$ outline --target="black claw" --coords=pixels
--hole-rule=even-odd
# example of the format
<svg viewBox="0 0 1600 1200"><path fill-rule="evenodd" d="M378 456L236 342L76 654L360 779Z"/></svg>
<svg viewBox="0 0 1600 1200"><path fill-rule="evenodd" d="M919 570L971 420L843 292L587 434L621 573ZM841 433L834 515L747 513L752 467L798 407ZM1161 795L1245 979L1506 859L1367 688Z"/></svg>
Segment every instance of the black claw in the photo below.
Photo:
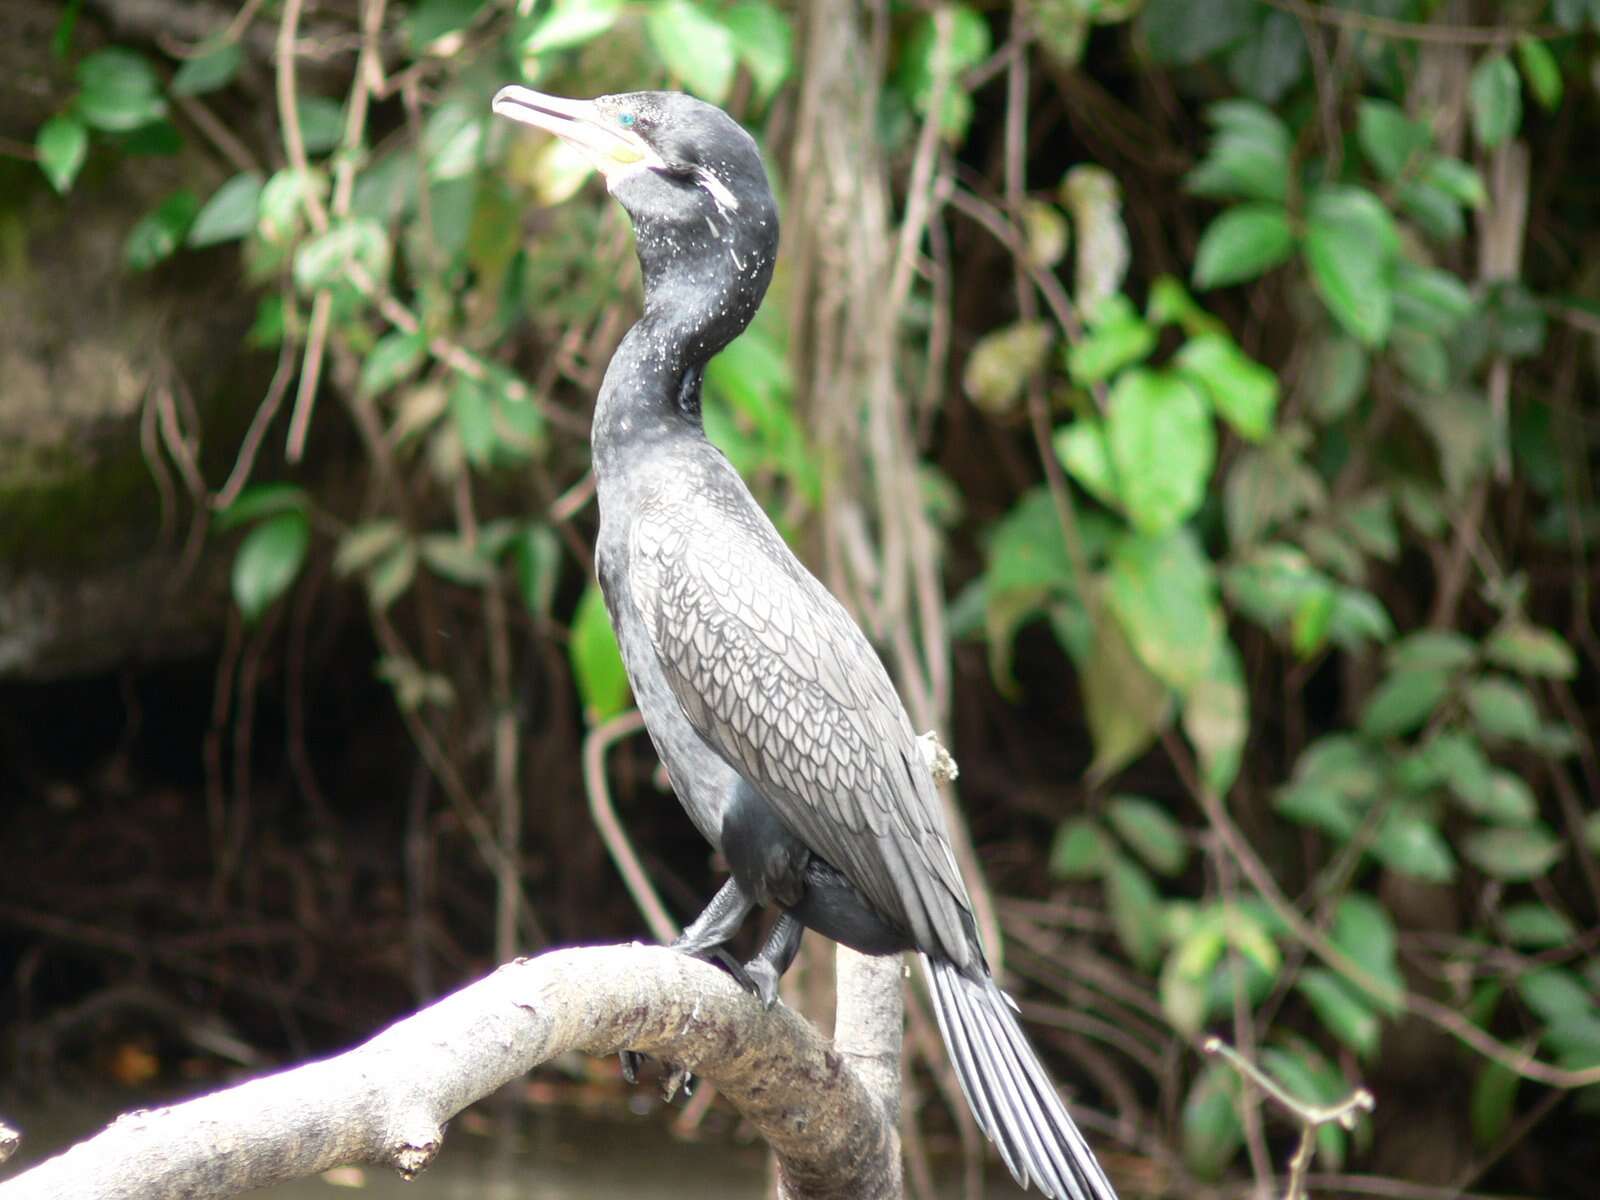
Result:
<svg viewBox="0 0 1600 1200"><path fill-rule="evenodd" d="M624 1049L618 1052L622 1073L626 1082L631 1085L636 1085L638 1081L638 1071L643 1061L644 1056L638 1052Z"/></svg>

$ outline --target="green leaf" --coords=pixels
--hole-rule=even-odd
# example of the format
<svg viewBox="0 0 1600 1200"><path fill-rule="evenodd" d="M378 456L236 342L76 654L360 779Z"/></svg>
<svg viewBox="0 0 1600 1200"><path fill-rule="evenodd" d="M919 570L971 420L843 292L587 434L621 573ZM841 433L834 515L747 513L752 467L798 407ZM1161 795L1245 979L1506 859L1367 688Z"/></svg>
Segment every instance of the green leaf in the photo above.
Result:
<svg viewBox="0 0 1600 1200"><path fill-rule="evenodd" d="M1450 690L1450 672L1438 669L1394 671L1369 697L1361 712L1360 729L1369 736L1379 738L1400 736L1417 730L1429 718Z"/></svg>
<svg viewBox="0 0 1600 1200"><path fill-rule="evenodd" d="M1166 810L1149 799L1128 795L1113 796L1108 803L1107 815L1113 828L1148 866L1160 874L1170 876L1181 872L1187 860L1188 846L1181 827Z"/></svg>
<svg viewBox="0 0 1600 1200"><path fill-rule="evenodd" d="M181 96L194 96L216 91L228 85L236 75L243 61L243 54L238 42L225 41L183 62L173 77L170 87L173 94Z"/></svg>
<svg viewBox="0 0 1600 1200"><path fill-rule="evenodd" d="M1171 702L1167 687L1137 658L1120 624L1103 611L1095 623L1087 659L1080 666L1080 683L1085 713L1095 750L1089 773L1095 779L1107 778L1147 749L1170 716Z"/></svg>
<svg viewBox="0 0 1600 1200"><path fill-rule="evenodd" d="M345 281L352 263L360 263L372 278L379 280L386 277L390 254L390 243L380 224L370 219L354 218L339 222L326 232L302 244L295 254L293 272L296 283L303 292L310 292Z"/></svg>
<svg viewBox="0 0 1600 1200"><path fill-rule="evenodd" d="M449 403L452 419L468 462L480 469L489 466L498 442L495 426L492 401L487 389L479 382L464 375L458 375L450 393Z"/></svg>
<svg viewBox="0 0 1600 1200"><path fill-rule="evenodd" d="M425 359L427 352L427 337L421 330L411 333L394 330L380 338L362 363L358 389L362 395L371 396L388 390L412 374Z"/></svg>
<svg viewBox="0 0 1600 1200"><path fill-rule="evenodd" d="M1417 806L1410 804L1396 804L1384 815L1372 845L1372 853L1387 866L1401 873L1429 882L1446 883L1454 879L1456 868L1455 859L1436 822Z"/></svg>
<svg viewBox="0 0 1600 1200"><path fill-rule="evenodd" d="M1497 1062L1484 1062L1473 1085L1469 1107L1474 1140L1479 1150L1488 1150L1498 1142L1508 1127L1513 1114L1520 1076L1509 1067Z"/></svg>
<svg viewBox="0 0 1600 1200"><path fill-rule="evenodd" d="M1439 156L1429 160L1422 173L1422 180L1465 207L1476 209L1484 207L1488 200L1487 190L1481 175L1476 168L1461 160L1445 156Z"/></svg>
<svg viewBox="0 0 1600 1200"><path fill-rule="evenodd" d="M1501 922L1506 939L1515 946L1534 950L1551 949L1564 946L1577 937L1577 930L1567 918L1544 904L1530 901L1509 905L1501 915Z"/></svg>
<svg viewBox="0 0 1600 1200"><path fill-rule="evenodd" d="M1218 413L1245 439L1260 443L1270 432L1278 401L1278 380L1272 372L1243 352L1233 340L1225 335L1214 334L1193 338L1182 347L1174 360L1178 368L1199 384Z"/></svg>
<svg viewBox="0 0 1600 1200"><path fill-rule="evenodd" d="M484 6L484 0L421 0L410 8L404 22L409 44L414 55L421 53L441 39L470 25ZM449 45L459 45L458 41Z"/></svg>
<svg viewBox="0 0 1600 1200"><path fill-rule="evenodd" d="M304 511L310 501L307 492L299 486L283 483L253 484L243 489L235 501L219 512L213 526L217 532L223 532L266 516L287 511Z"/></svg>
<svg viewBox="0 0 1600 1200"><path fill-rule="evenodd" d="M1183 693L1209 675L1224 635L1223 617L1216 596L1213 568L1190 531L1179 529L1157 537L1128 533L1117 540L1107 578L1106 600L1139 659L1162 681Z"/></svg>
<svg viewBox="0 0 1600 1200"><path fill-rule="evenodd" d="M1436 240L1447 243L1458 241L1466 232L1465 219L1460 202L1426 179L1405 179L1399 183L1396 195L1401 210L1427 234Z"/></svg>
<svg viewBox="0 0 1600 1200"><path fill-rule="evenodd" d="M1119 940L1133 963L1143 971L1152 970L1160 958L1163 933L1162 903L1153 882L1144 870L1126 857L1114 854L1107 863L1105 877L1110 915Z"/></svg>
<svg viewBox="0 0 1600 1200"><path fill-rule="evenodd" d="M1091 315L1089 332L1067 348L1067 366L1073 380L1082 386L1107 379L1130 364L1143 360L1155 347L1157 336L1155 329L1142 319L1125 296L1118 294L1105 298Z"/></svg>
<svg viewBox="0 0 1600 1200"><path fill-rule="evenodd" d="M898 90L910 99L917 114L925 114L931 104L936 80L941 74L949 78L940 124L941 131L953 141L963 137L972 115L972 98L959 86L962 74L990 57L992 38L985 18L966 3L945 6L951 26L947 52L942 60L938 56L940 41L934 16L930 13L916 22L900 53L900 64L897 74Z"/></svg>
<svg viewBox="0 0 1600 1200"><path fill-rule="evenodd" d="M1520 827L1505 827L1474 831L1467 835L1462 850L1468 860L1488 875L1505 882L1524 882L1544 875L1562 856L1563 846L1559 839L1542 824Z"/></svg>
<svg viewBox="0 0 1600 1200"><path fill-rule="evenodd" d="M247 534L234 557L231 574L232 594L246 622L253 624L279 596L285 592L297 575L304 560L309 543L310 524L302 511L286 511L264 520Z"/></svg>
<svg viewBox="0 0 1600 1200"><path fill-rule="evenodd" d="M520 47L521 56L528 57L589 42L609 30L622 11L622 0L557 0L530 30Z"/></svg>
<svg viewBox="0 0 1600 1200"><path fill-rule="evenodd" d="M1207 1014L1207 975L1191 973L1180 969L1180 964L1185 957L1184 947L1169 954L1158 979L1158 998L1163 1013L1176 1030L1191 1038L1197 1036L1204 1024ZM1213 931L1207 931L1203 936L1205 941L1220 949L1222 939Z"/></svg>
<svg viewBox="0 0 1600 1200"><path fill-rule="evenodd" d="M1058 458L1065 470L1087 491L1109 507L1120 507L1121 503L1103 428L1100 422L1091 418L1081 418L1055 431L1053 445Z"/></svg>
<svg viewBox="0 0 1600 1200"><path fill-rule="evenodd" d="M334 572L342 577L364 572L406 539L405 527L395 519L379 519L366 522L354 527L341 536L333 562Z"/></svg>
<svg viewBox="0 0 1600 1200"><path fill-rule="evenodd" d="M124 246L124 261L130 270L144 270L171 256L183 240L199 209L199 201L192 191L184 189L172 194L137 223L130 232Z"/></svg>
<svg viewBox="0 0 1600 1200"><path fill-rule="evenodd" d="M1183 698L1182 721L1184 733L1197 752L1205 784L1219 796L1226 793L1237 777L1242 761L1242 752L1249 734L1249 698L1237 652L1224 638L1208 674L1188 689Z"/></svg>
<svg viewBox="0 0 1600 1200"><path fill-rule="evenodd" d="M1308 1001L1322 1023L1337 1039L1364 1059L1370 1057L1377 1048L1380 1035L1380 1020L1356 990L1331 970L1314 966L1301 972L1296 984L1297 989Z"/></svg>
<svg viewBox="0 0 1600 1200"><path fill-rule="evenodd" d="M1391 995L1367 997L1392 1016L1399 1016L1405 985L1398 966L1396 928L1387 910L1372 897L1362 893L1351 893L1342 898L1336 907L1330 940L1345 954L1391 990Z"/></svg>
<svg viewBox="0 0 1600 1200"><path fill-rule="evenodd" d="M1566 641L1553 631L1520 621L1514 621L1500 627L1487 640L1484 648L1489 660L1498 665L1525 675L1570 680L1576 677L1578 667L1576 655Z"/></svg>
<svg viewBox="0 0 1600 1200"><path fill-rule="evenodd" d="M187 243L191 248L200 248L244 237L255 228L259 201L264 180L257 172L247 172L236 175L221 185L200 210L188 232Z"/></svg>
<svg viewBox="0 0 1600 1200"><path fill-rule="evenodd" d="M526 527L511 544L517 584L529 612L542 617L550 615L561 570L561 547L555 532L546 524L534 524Z"/></svg>
<svg viewBox="0 0 1600 1200"><path fill-rule="evenodd" d="M1473 71L1469 83L1469 100L1475 137L1484 148L1493 148L1516 134L1521 121L1521 94L1516 70L1504 53L1496 52L1486 56Z"/></svg>
<svg viewBox="0 0 1600 1200"><path fill-rule="evenodd" d="M1188 336L1226 332L1225 324L1198 304L1179 280L1170 275L1161 275L1152 284L1147 298L1146 315L1148 320L1159 326L1176 323Z"/></svg>
<svg viewBox="0 0 1600 1200"><path fill-rule="evenodd" d="M1326 186L1314 193L1308 212L1305 255L1315 289L1339 324L1367 346L1380 346L1386 341L1393 319L1393 263L1399 240L1391 216L1374 194L1353 186Z"/></svg>
<svg viewBox="0 0 1600 1200"><path fill-rule="evenodd" d="M1550 966L1524 972L1516 978L1515 985L1519 996L1530 1009L1544 1020L1552 1023L1588 1014L1594 1006L1594 1001L1585 986L1573 972L1563 967Z"/></svg>
<svg viewBox="0 0 1600 1200"><path fill-rule="evenodd" d="M707 11L689 0L665 0L651 6L646 15L646 28L650 41L671 72L683 81L689 91L714 104L724 103L731 88L736 64L736 48L734 39L728 28Z"/></svg>
<svg viewBox="0 0 1600 1200"><path fill-rule="evenodd" d="M1396 321L1420 331L1442 337L1451 335L1474 310L1475 302L1467 285L1453 272L1406 263L1400 265L1394 276Z"/></svg>
<svg viewBox="0 0 1600 1200"><path fill-rule="evenodd" d="M1245 204L1224 211L1204 230L1197 248L1192 275L1194 287L1203 290L1253 279L1288 260L1294 252L1294 238L1286 210L1277 204Z"/></svg>
<svg viewBox="0 0 1600 1200"><path fill-rule="evenodd" d="M416 542L407 538L389 549L366 571L364 576L370 605L378 612L383 612L409 588L414 579L419 558Z"/></svg>
<svg viewBox="0 0 1600 1200"><path fill-rule="evenodd" d="M985 335L973 346L962 374L963 389L981 410L994 415L1002 415L1014 410L1029 379L1043 367L1055 338L1053 327L1042 321L1028 321L1002 327Z"/></svg>
<svg viewBox="0 0 1600 1200"><path fill-rule="evenodd" d="M71 115L60 115L50 119L41 126L35 138L35 147L40 168L57 194L65 194L70 188L86 159L88 144L88 131L81 121Z"/></svg>
<svg viewBox="0 0 1600 1200"><path fill-rule="evenodd" d="M1265 201L1282 207L1288 194L1292 137L1283 121L1263 105L1244 100L1229 100L1211 106L1206 116L1217 129L1206 157L1186 178L1186 186L1194 193L1205 196Z"/></svg>
<svg viewBox="0 0 1600 1200"><path fill-rule="evenodd" d="M304 148L309 155L325 154L339 145L343 138L344 118L342 106L331 98L312 95L302 95L295 101Z"/></svg>
<svg viewBox="0 0 1600 1200"><path fill-rule="evenodd" d="M1349 1091L1341 1073L1326 1063L1309 1045L1302 1044L1291 1050L1274 1046L1263 1047L1260 1052L1262 1065L1291 1094L1303 1103L1316 1106L1336 1105ZM1347 1135L1337 1122L1329 1122L1317 1129L1317 1153L1325 1166L1337 1170L1344 1160Z"/></svg>
<svg viewBox="0 0 1600 1200"><path fill-rule="evenodd" d="M1105 436L1116 475L1119 493L1131 522L1143 533L1157 534L1181 524L1200 507L1214 462L1215 432L1204 402L1194 388L1178 374L1133 368L1120 376L1110 393Z"/></svg>
<svg viewBox="0 0 1600 1200"><path fill-rule="evenodd" d="M1548 111L1553 111L1560 106L1563 88L1561 72L1554 56L1544 41L1529 35L1523 35L1517 39L1518 57L1524 79L1538 103Z"/></svg>
<svg viewBox="0 0 1600 1200"><path fill-rule="evenodd" d="M732 36L739 60L750 73L759 97L770 98L790 75L793 63L792 32L790 22L773 5L762 0L738 4L718 15Z"/></svg>
<svg viewBox="0 0 1600 1200"><path fill-rule="evenodd" d="M1531 695L1523 685L1504 677L1489 676L1474 681L1468 687L1466 697L1468 708L1478 729L1487 737L1520 741L1531 744L1539 742L1540 722L1537 707Z"/></svg>
<svg viewBox="0 0 1600 1200"><path fill-rule="evenodd" d="M433 533L423 535L418 541L418 550L423 561L434 573L459 585L471 587L484 585L493 578L493 566L462 535L453 533Z"/></svg>
<svg viewBox="0 0 1600 1200"><path fill-rule="evenodd" d="M595 583L589 583L573 616L568 649L587 721L593 726L622 711L629 703L630 687L600 589Z"/></svg>
<svg viewBox="0 0 1600 1200"><path fill-rule="evenodd" d="M1389 648L1385 656L1386 665L1393 671L1421 671L1428 670L1455 671L1470 666L1476 661L1477 651L1472 641L1456 631L1428 629L1409 634Z"/></svg>
<svg viewBox="0 0 1600 1200"><path fill-rule="evenodd" d="M1195 63L1248 38L1254 31L1258 7L1250 0L1148 0L1140 17L1140 34L1156 63L1179 65Z"/></svg>
<svg viewBox="0 0 1600 1200"><path fill-rule="evenodd" d="M1218 1180L1243 1146L1244 1133L1235 1100L1240 1085L1231 1068L1222 1062L1212 1062L1202 1070L1185 1100L1182 1112L1181 1140L1184 1163L1196 1178L1211 1181ZM1192 4L1192 8L1204 8L1205 4Z"/></svg>
<svg viewBox="0 0 1600 1200"><path fill-rule="evenodd" d="M1364 99L1359 106L1357 135L1364 154L1383 179L1393 180L1401 175L1414 158L1432 143L1431 133L1425 125L1409 119L1399 106L1384 100Z"/></svg>
<svg viewBox="0 0 1600 1200"><path fill-rule="evenodd" d="M1300 20L1289 12L1278 11L1265 14L1257 30L1234 47L1227 60L1229 78L1246 94L1267 104L1277 104L1305 74L1307 62L1307 44Z"/></svg>
<svg viewBox="0 0 1600 1200"><path fill-rule="evenodd" d="M1063 822L1058 828L1054 837L1048 861L1048 870L1053 878L1064 880L1085 880L1099 876L1114 855L1114 849L1098 824L1092 818L1078 817Z"/></svg>
<svg viewBox="0 0 1600 1200"><path fill-rule="evenodd" d="M86 57L78 65L76 73L80 88L75 104L77 115L90 127L109 132L124 132L136 129L160 118L166 112L166 103L160 94L158 77L147 59L134 51L120 47L108 47Z"/></svg>

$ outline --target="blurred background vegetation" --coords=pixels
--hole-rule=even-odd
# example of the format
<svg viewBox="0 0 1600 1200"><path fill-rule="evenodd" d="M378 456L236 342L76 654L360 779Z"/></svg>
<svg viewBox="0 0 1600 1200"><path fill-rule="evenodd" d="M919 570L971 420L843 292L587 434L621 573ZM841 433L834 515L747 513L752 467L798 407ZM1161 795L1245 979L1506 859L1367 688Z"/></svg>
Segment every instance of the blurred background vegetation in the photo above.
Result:
<svg viewBox="0 0 1600 1200"><path fill-rule="evenodd" d="M638 307L626 218L559 143L490 119L491 93L511 80L570 95L678 86L728 108L761 140L784 209L784 258L759 320L708 372L706 424L796 545L857 612L891 662L919 728L939 728L961 762L960 801L1011 983L1125 1196L1233 1194L1270 1186L1295 1138L1199 1041L1217 1033L1309 1103L1372 1089L1373 1117L1319 1134L1311 1187L1328 1196L1590 1195L1600 1162L1600 639L1596 638L1600 329L1600 0L1015 0L1011 3L545 0L0 1L9 28L0 106L0 1009L9 1104L88 1084L142 1094L339 1046L520 951L665 931L709 895L718 869L654 775L593 581L587 415L609 354ZM907 1140L914 1193L979 1149L923 1014L913 1006ZM626 1096L609 1063L531 1084L542 1102Z"/></svg>

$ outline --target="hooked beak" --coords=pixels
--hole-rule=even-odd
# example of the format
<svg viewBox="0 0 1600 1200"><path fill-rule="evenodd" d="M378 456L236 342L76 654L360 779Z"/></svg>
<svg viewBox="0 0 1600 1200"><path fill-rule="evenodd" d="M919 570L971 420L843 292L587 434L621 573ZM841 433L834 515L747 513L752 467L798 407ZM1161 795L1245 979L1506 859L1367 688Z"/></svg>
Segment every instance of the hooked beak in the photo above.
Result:
<svg viewBox="0 0 1600 1200"><path fill-rule="evenodd" d="M538 92L521 86L512 85L501 88L492 99L492 110L498 115L548 131L578 150L608 181L644 168L665 166L664 160L634 131L623 127L591 101L570 99Z"/></svg>

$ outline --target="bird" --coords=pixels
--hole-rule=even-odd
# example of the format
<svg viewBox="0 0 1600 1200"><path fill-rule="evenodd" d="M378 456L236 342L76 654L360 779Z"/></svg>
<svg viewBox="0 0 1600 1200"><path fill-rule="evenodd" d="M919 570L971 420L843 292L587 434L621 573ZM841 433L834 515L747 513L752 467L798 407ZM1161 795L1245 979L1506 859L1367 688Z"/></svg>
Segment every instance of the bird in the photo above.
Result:
<svg viewBox="0 0 1600 1200"><path fill-rule="evenodd" d="M632 221L644 290L643 312L614 351L597 397L590 437L598 505L597 576L637 706L689 820L730 866L730 878L673 945L687 954L728 959L724 947L756 906L774 906L780 914L756 956L733 973L770 1008L806 927L867 955L919 953L941 1032L973 1116L1019 1183L1062 1200L1115 1200L1115 1193L1019 1025L1016 1006L992 978L930 771L901 700L871 643L840 602L795 556L729 461L705 436L701 408L705 364L748 326L769 285L780 241L776 204L756 141L722 109L681 92L638 92L572 100L512 84L496 92L493 113L556 135L592 163Z"/></svg>

